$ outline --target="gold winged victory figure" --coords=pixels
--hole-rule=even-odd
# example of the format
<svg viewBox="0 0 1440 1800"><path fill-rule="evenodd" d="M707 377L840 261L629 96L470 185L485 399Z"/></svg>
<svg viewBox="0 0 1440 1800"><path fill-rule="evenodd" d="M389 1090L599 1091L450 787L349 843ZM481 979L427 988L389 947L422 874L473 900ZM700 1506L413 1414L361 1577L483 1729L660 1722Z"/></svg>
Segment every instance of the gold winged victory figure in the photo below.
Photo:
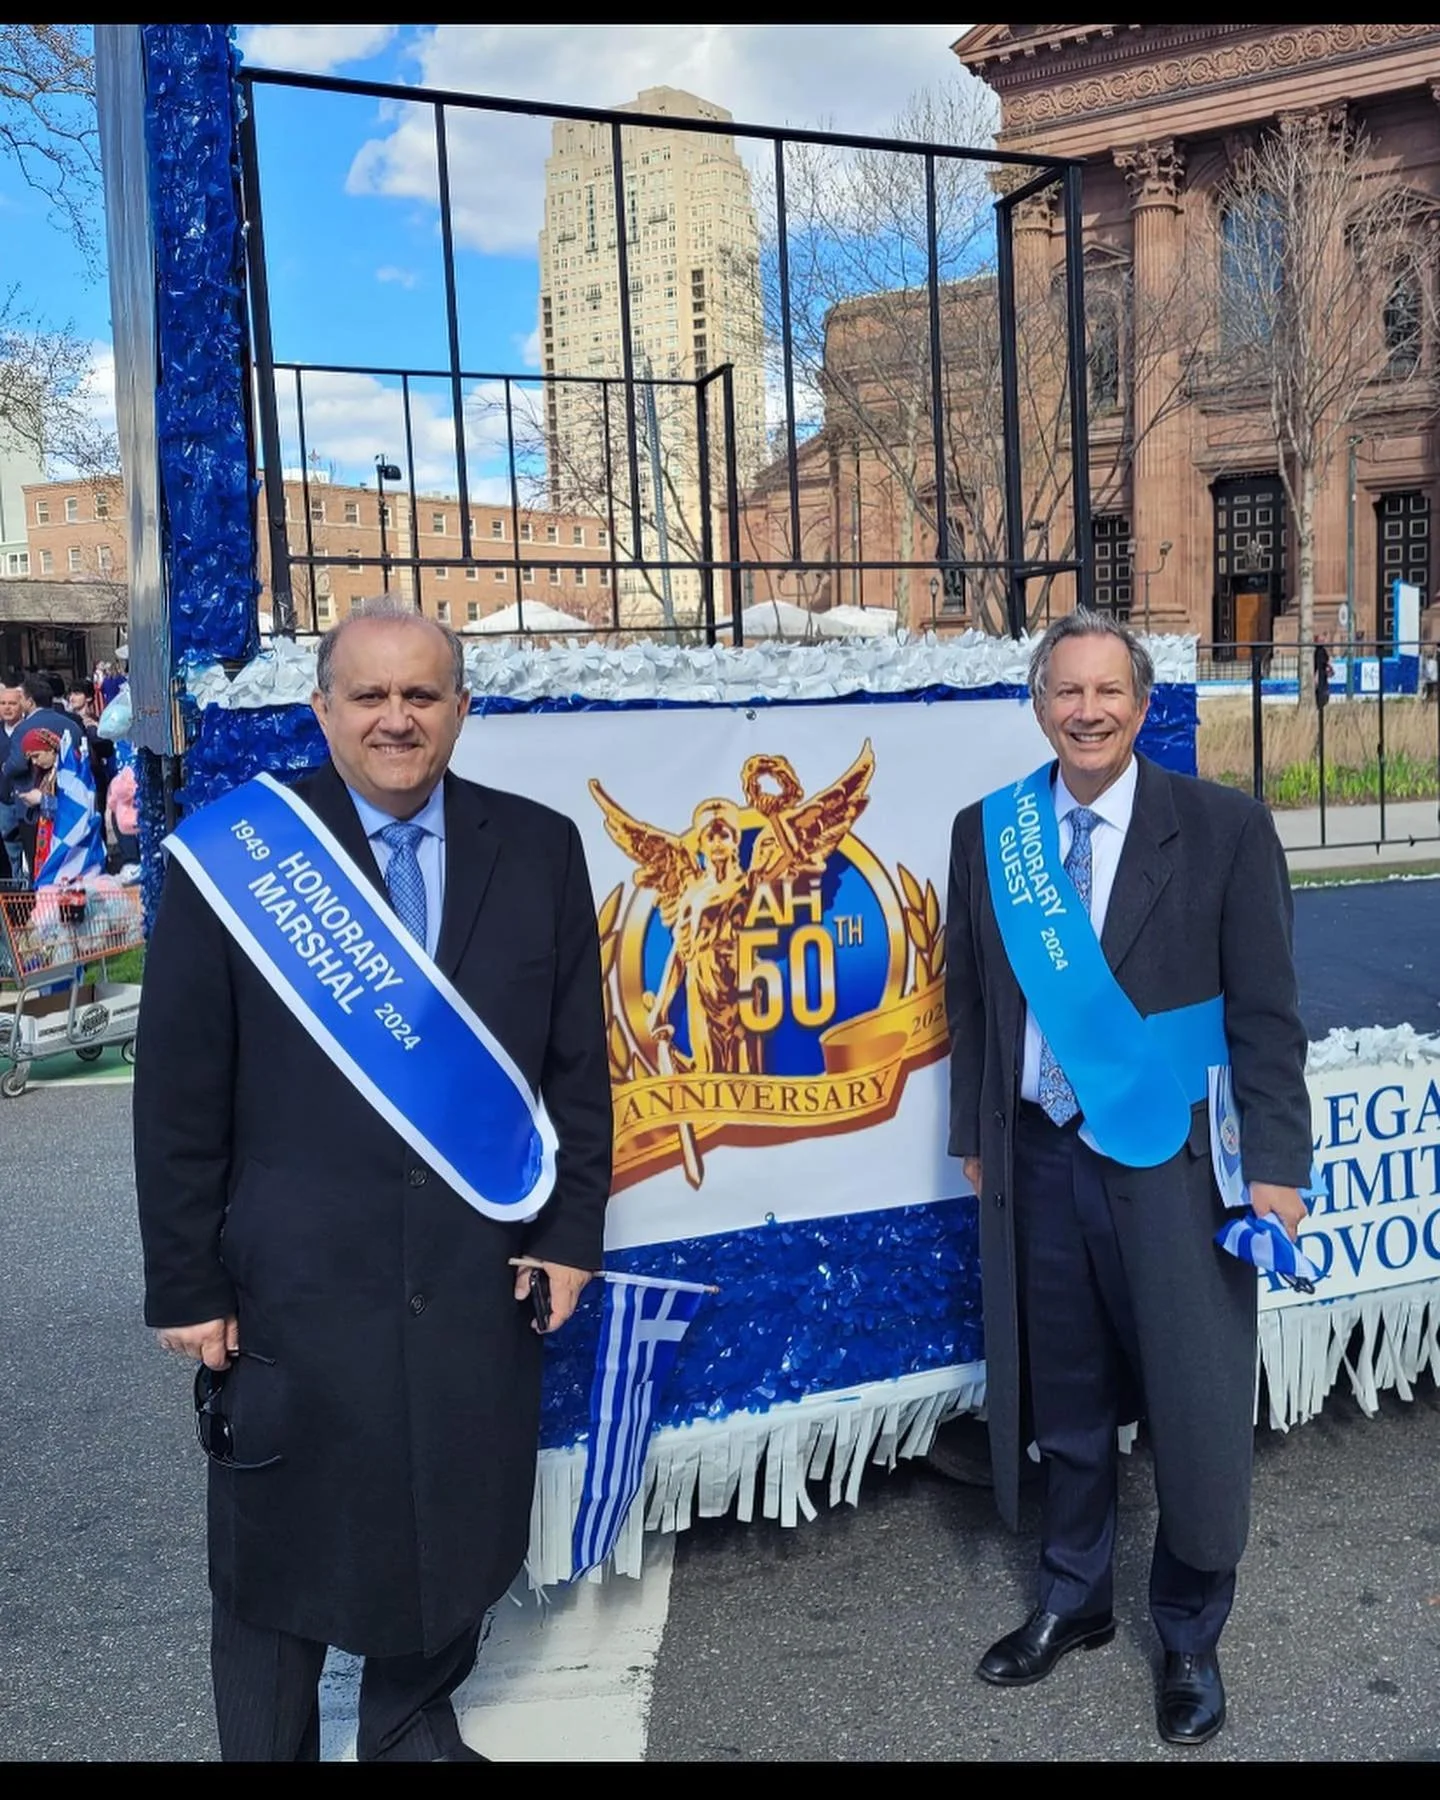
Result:
<svg viewBox="0 0 1440 1800"><path fill-rule="evenodd" d="M742 810L726 798L709 798L695 809L690 830L680 836L632 818L592 779L589 786L603 813L608 834L635 863L634 884L657 893L662 920L671 932L671 947L647 1022L657 1048L657 1066L673 1065L671 1008L683 984L692 1070L699 1073L749 1074L759 1067L758 1048L740 1021L738 938L755 889L764 882L819 880L827 862L865 807L876 760L868 739L854 763L837 781L807 798L791 763L782 756L760 755L748 759L741 774L746 803L766 821L752 843L747 866L742 860Z"/></svg>

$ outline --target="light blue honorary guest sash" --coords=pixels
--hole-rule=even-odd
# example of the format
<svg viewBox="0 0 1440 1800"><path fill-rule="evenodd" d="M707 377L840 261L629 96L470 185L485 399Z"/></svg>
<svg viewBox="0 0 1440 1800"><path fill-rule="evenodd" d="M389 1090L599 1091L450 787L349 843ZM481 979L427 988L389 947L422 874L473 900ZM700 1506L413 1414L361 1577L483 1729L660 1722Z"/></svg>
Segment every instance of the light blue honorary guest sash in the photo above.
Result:
<svg viewBox="0 0 1440 1800"><path fill-rule="evenodd" d="M1222 997L1144 1018L1111 972L1088 914L1063 867L1047 764L1025 779L987 795L982 806L983 833L991 897L1008 961L1037 1023L1075 1093L1086 1135L1105 1156L1131 1167L1154 1167L1174 1156L1189 1136L1192 1104L1207 1099L1209 1067L1228 1064Z"/></svg>
<svg viewBox="0 0 1440 1800"><path fill-rule="evenodd" d="M480 1213L499 1220L526 1221L537 1214L554 1186L556 1139L549 1117L507 1053L389 907L341 844L305 804L268 775L260 775L190 817L164 842L288 1011L363 1097L449 1185Z"/></svg>

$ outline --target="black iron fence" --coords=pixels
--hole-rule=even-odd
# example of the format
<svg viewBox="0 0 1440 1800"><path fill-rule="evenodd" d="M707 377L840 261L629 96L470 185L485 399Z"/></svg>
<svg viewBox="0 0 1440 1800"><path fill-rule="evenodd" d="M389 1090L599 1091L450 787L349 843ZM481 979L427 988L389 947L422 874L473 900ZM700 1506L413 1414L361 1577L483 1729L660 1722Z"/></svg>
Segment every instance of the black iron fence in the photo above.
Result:
<svg viewBox="0 0 1440 1800"><path fill-rule="evenodd" d="M798 599L833 603L871 575L891 577L915 624L932 615L1020 630L1031 585L1061 579L1080 601L1090 598L1090 493L1071 473L1089 468L1080 165L1059 159L943 144L772 128L711 117L596 109L246 68L241 153L264 554L276 631L315 629L335 569L378 573L425 605L452 570L474 581L504 562L521 629L536 567L559 588L602 587L585 622L620 631L628 595L649 594L652 632L743 642L747 599L779 597L785 576ZM405 119L431 156L443 303L428 364L393 355L397 334L376 288L364 327L346 338L377 353L326 362L289 353L296 308L284 300L308 280L323 294L334 271L305 267L309 246L292 218L267 221L261 197L267 154L288 155L294 136L266 137L269 118L351 102ZM475 132L528 119L589 135L589 241L564 246L584 275L572 275L570 332L541 294L539 372L477 366L486 288L463 228L481 182L536 195L532 241L562 245L543 149L476 157ZM666 202L645 199L646 166L676 132L706 138L705 160L724 160L739 145L758 223L755 252L674 273L678 347L661 356L642 316ZM316 471L334 451L315 421L318 386L363 381L385 397L395 441L373 460L380 543L316 541ZM419 476L417 396L447 439L445 487L459 524L449 543L426 541L425 516L438 496ZM522 537L529 513L595 533L584 558L557 554ZM1046 267L1037 273L1016 254L1015 216L1047 208ZM718 283L733 317L754 321L753 342L714 336ZM891 516L878 527L867 483L890 494ZM509 516L502 554L490 528L497 508ZM266 230L290 233L272 262ZM483 442L492 460L482 481L476 451ZM286 506L298 480L302 519Z"/></svg>
<svg viewBox="0 0 1440 1800"><path fill-rule="evenodd" d="M1440 718L1434 644L1357 644L1201 645L1197 665L1199 774L1244 789L1271 806L1287 851L1380 851L1386 847L1434 845L1440 861Z"/></svg>

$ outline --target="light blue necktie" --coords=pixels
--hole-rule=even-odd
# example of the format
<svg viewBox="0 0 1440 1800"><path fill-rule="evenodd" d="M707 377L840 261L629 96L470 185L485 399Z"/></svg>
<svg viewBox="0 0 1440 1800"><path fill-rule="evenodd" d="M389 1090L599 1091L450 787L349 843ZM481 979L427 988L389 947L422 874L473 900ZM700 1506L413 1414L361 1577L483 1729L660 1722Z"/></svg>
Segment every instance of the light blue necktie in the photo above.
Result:
<svg viewBox="0 0 1440 1800"><path fill-rule="evenodd" d="M427 908L425 886L417 855L418 844L425 835L425 828L412 822L396 822L384 826L378 835L391 851L385 874L386 886L395 911L401 923L423 949L427 940Z"/></svg>
<svg viewBox="0 0 1440 1800"><path fill-rule="evenodd" d="M1092 833L1099 820L1098 815L1088 808L1078 807L1069 814L1073 840L1063 865L1087 914L1090 908L1093 872ZM1079 1109L1073 1088L1050 1049L1048 1042L1042 1039L1039 1074L1039 1103L1046 1115L1058 1126L1067 1125L1077 1114Z"/></svg>

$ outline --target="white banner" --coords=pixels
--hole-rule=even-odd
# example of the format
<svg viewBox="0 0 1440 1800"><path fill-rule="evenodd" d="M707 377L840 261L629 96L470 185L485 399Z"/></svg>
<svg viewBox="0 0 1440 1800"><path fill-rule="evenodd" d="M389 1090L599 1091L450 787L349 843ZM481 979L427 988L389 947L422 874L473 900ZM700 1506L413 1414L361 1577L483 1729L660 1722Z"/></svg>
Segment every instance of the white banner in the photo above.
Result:
<svg viewBox="0 0 1440 1800"><path fill-rule="evenodd" d="M1040 763L1049 752L1027 701L966 700L935 703L639 709L473 716L453 759L458 774L529 794L577 820L585 844L602 932L616 1108L617 1185L606 1223L609 1249L943 1199L966 1190L946 1149L947 1086L941 968L950 825L956 810Z"/></svg>
<svg viewBox="0 0 1440 1800"><path fill-rule="evenodd" d="M1316 1159L1327 1193L1316 1201L1298 1243L1323 1276L1313 1299L1321 1301L1440 1280L1440 1067L1434 1063L1361 1064L1309 1076ZM1262 1280L1261 1307L1288 1309L1308 1302L1306 1296Z"/></svg>

